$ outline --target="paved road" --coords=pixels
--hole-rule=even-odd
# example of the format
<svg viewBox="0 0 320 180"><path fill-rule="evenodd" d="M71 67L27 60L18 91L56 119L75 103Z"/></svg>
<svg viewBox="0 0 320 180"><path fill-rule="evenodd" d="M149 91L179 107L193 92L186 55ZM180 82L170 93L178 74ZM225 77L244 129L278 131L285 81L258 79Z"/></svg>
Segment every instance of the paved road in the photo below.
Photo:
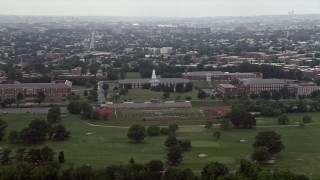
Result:
<svg viewBox="0 0 320 180"><path fill-rule="evenodd" d="M0 113L5 113L12 114L10 113L20 114L31 113L42 114L46 114L50 108L48 107L35 107L33 108L6 108L0 109ZM61 113L67 113L67 111L66 107L60 107Z"/></svg>
<svg viewBox="0 0 320 180"><path fill-rule="evenodd" d="M106 98L104 95L104 91L102 87L104 82L105 81L99 81L97 87L98 102L100 104L104 103Z"/></svg>

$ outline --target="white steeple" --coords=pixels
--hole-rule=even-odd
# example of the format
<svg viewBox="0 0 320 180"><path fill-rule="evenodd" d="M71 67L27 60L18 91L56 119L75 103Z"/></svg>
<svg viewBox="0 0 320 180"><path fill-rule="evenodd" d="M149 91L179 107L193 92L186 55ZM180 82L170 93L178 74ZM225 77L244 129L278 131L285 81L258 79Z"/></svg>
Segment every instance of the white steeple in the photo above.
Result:
<svg viewBox="0 0 320 180"><path fill-rule="evenodd" d="M157 78L156 75L154 68L152 72L152 76L150 82L150 83L152 87L158 86L160 82Z"/></svg>
<svg viewBox="0 0 320 180"><path fill-rule="evenodd" d="M152 74L152 79L156 79L157 77L156 76L155 69L153 69Z"/></svg>

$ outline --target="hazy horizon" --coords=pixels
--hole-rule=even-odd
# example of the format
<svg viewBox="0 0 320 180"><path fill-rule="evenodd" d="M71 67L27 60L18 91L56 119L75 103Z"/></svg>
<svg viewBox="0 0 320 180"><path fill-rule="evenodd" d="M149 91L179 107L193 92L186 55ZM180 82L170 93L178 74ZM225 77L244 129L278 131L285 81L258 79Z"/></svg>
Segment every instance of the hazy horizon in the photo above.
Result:
<svg viewBox="0 0 320 180"><path fill-rule="evenodd" d="M296 14L320 14L320 0L270 0L266 1L262 0L89 0L7 0L0 0L0 15L33 15L56 16L99 16L150 17L205 17L228 16L249 16L272 15L285 15L292 11Z"/></svg>

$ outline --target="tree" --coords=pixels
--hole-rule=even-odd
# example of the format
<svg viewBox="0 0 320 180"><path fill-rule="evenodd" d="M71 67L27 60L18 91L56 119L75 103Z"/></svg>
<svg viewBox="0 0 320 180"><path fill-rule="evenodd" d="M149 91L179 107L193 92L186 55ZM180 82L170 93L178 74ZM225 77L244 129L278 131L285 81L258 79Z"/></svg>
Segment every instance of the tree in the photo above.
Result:
<svg viewBox="0 0 320 180"><path fill-rule="evenodd" d="M250 96L251 99L257 99L259 96L257 94L253 93L251 93Z"/></svg>
<svg viewBox="0 0 320 180"><path fill-rule="evenodd" d="M230 128L230 120L228 119L223 119L220 124L220 128L226 131L227 130Z"/></svg>
<svg viewBox="0 0 320 180"><path fill-rule="evenodd" d="M168 135L169 133L169 129L167 128L161 128L160 130L160 134L163 135Z"/></svg>
<svg viewBox="0 0 320 180"><path fill-rule="evenodd" d="M90 64L89 68L89 72L95 76L96 78L96 74L100 68L100 64L96 62L94 62Z"/></svg>
<svg viewBox="0 0 320 180"><path fill-rule="evenodd" d="M109 84L107 83L103 83L102 88L104 90L108 90L109 88Z"/></svg>
<svg viewBox="0 0 320 180"><path fill-rule="evenodd" d="M185 87L184 92L189 92L193 90L192 83L188 82L190 83L186 83Z"/></svg>
<svg viewBox="0 0 320 180"><path fill-rule="evenodd" d="M180 164L183 160L183 156L181 147L178 145L174 146L171 146L168 151L167 156L167 162L169 165L176 166L180 165Z"/></svg>
<svg viewBox="0 0 320 180"><path fill-rule="evenodd" d="M217 139L218 140L219 140L221 136L221 132L217 131L216 131L214 132L213 133L213 137Z"/></svg>
<svg viewBox="0 0 320 180"><path fill-rule="evenodd" d="M266 160L270 160L271 156L269 152L267 147L263 146L264 147L259 146L259 147L254 148L254 151L252 155L251 154L251 158L259 163L262 163L268 161Z"/></svg>
<svg viewBox="0 0 320 180"><path fill-rule="evenodd" d="M278 91L273 91L271 97L271 99L278 100L281 98L281 93Z"/></svg>
<svg viewBox="0 0 320 180"><path fill-rule="evenodd" d="M51 128L49 123L47 121L38 119L34 119L36 120L31 121L28 127L21 130L20 135L22 142L29 144L40 144L44 142L46 138L47 134Z"/></svg>
<svg viewBox="0 0 320 180"><path fill-rule="evenodd" d="M134 140L135 142L140 143L144 141L144 137L146 137L145 127L144 127L140 125L134 125L130 127L127 134L128 138Z"/></svg>
<svg viewBox="0 0 320 180"><path fill-rule="evenodd" d="M11 161L12 158L10 157L11 151L10 149L5 148L0 154L0 161L2 166L8 165Z"/></svg>
<svg viewBox="0 0 320 180"><path fill-rule="evenodd" d="M88 91L86 90L83 91L83 96L86 96L84 97L88 96Z"/></svg>
<svg viewBox="0 0 320 180"><path fill-rule="evenodd" d="M47 121L51 123L59 123L60 121L60 116L61 112L60 111L60 107L56 106L53 107L48 110L47 119Z"/></svg>
<svg viewBox="0 0 320 180"><path fill-rule="evenodd" d="M95 120L99 120L100 119L100 115L98 111L93 110L91 113L91 119Z"/></svg>
<svg viewBox="0 0 320 180"><path fill-rule="evenodd" d="M19 132L17 131L11 130L13 131L10 131L8 138L9 142L12 143L16 143L19 139Z"/></svg>
<svg viewBox="0 0 320 180"><path fill-rule="evenodd" d="M228 167L223 164L222 164L218 162L211 162L210 164L206 165L201 173L202 177L203 180L216 180L220 177L226 177L224 176L228 175L229 171Z"/></svg>
<svg viewBox="0 0 320 180"><path fill-rule="evenodd" d="M85 120L89 119L91 118L91 114L93 109L91 105L87 102L83 103L82 102L81 109L81 118Z"/></svg>
<svg viewBox="0 0 320 180"><path fill-rule="evenodd" d="M205 92L201 90L198 92L197 98L198 96L198 99L202 100L206 98L207 96Z"/></svg>
<svg viewBox="0 0 320 180"><path fill-rule="evenodd" d="M285 125L287 125L289 123L289 119L287 115L283 114L279 116L278 119L278 124Z"/></svg>
<svg viewBox="0 0 320 180"><path fill-rule="evenodd" d="M81 112L81 106L82 108L81 102L74 101L70 101L70 102L67 107L67 108L70 114L80 114Z"/></svg>
<svg viewBox="0 0 320 180"><path fill-rule="evenodd" d="M44 163L53 162L54 160L54 154L55 154L53 150L47 146L46 146L42 148L41 151L41 161Z"/></svg>
<svg viewBox="0 0 320 180"><path fill-rule="evenodd" d="M39 105L43 102L45 98L45 94L44 91L39 91L37 94L37 98L36 96L35 102L39 104Z"/></svg>
<svg viewBox="0 0 320 180"><path fill-rule="evenodd" d="M65 127L61 124L58 124L52 128L53 130L53 139L57 141L62 141L66 140L70 138L71 132L70 130L67 131Z"/></svg>
<svg viewBox="0 0 320 180"><path fill-rule="evenodd" d="M164 169L164 166L162 161L158 160L151 160L148 164L147 162L146 168L147 166L148 171L161 173Z"/></svg>
<svg viewBox="0 0 320 180"><path fill-rule="evenodd" d="M176 92L183 93L185 91L184 84L182 83L177 83L175 89Z"/></svg>
<svg viewBox="0 0 320 180"><path fill-rule="evenodd" d="M170 93L166 92L165 93L164 92L162 96L165 101L170 97Z"/></svg>
<svg viewBox="0 0 320 180"><path fill-rule="evenodd" d="M205 128L209 130L210 129L212 128L213 124L213 122L211 121L207 121L205 125Z"/></svg>
<svg viewBox="0 0 320 180"><path fill-rule="evenodd" d="M253 164L247 160L243 159L241 159L240 164L239 170L236 172L239 173L242 177L246 177L252 179L257 179L260 169L259 169Z"/></svg>
<svg viewBox="0 0 320 180"><path fill-rule="evenodd" d="M171 167L169 168L165 171L163 179L166 180L195 180L197 179L192 171L193 170L187 169L183 169L185 170L178 168L173 168Z"/></svg>
<svg viewBox="0 0 320 180"><path fill-rule="evenodd" d="M0 116L0 141L2 141L5 135L5 130L7 127L8 126L6 121L3 120L2 116Z"/></svg>
<svg viewBox="0 0 320 180"><path fill-rule="evenodd" d="M175 136L171 135L169 136L168 136L164 144L165 144L165 147L166 145L169 149L169 147L179 145L178 142L178 141Z"/></svg>
<svg viewBox="0 0 320 180"><path fill-rule="evenodd" d="M160 127L155 125L152 125L148 127L147 130L147 135L150 136L159 136L160 134Z"/></svg>
<svg viewBox="0 0 320 180"><path fill-rule="evenodd" d="M16 98L18 101L18 105L20 102L23 98L23 95L20 91L17 95L17 98Z"/></svg>
<svg viewBox="0 0 320 180"><path fill-rule="evenodd" d="M183 151L187 151L191 149L192 145L191 146L191 141L188 139L180 139L182 140L178 140L178 143L180 147L182 150Z"/></svg>
<svg viewBox="0 0 320 180"><path fill-rule="evenodd" d="M177 124L173 124L169 125L168 129L170 134L172 134L176 132L179 128Z"/></svg>
<svg viewBox="0 0 320 180"><path fill-rule="evenodd" d="M246 129L255 127L256 123L256 120L254 116L249 113L244 111L245 110L232 110L231 114L230 115L230 119L235 128L242 128Z"/></svg>
<svg viewBox="0 0 320 180"><path fill-rule="evenodd" d="M58 159L59 163L64 163L65 162L64 153L62 150L59 154Z"/></svg>
<svg viewBox="0 0 320 180"><path fill-rule="evenodd" d="M266 100L269 100L271 98L271 94L270 91L263 91L260 93L260 97Z"/></svg>
<svg viewBox="0 0 320 180"><path fill-rule="evenodd" d="M253 146L254 148L259 147L264 147L268 148L268 152L271 154L279 153L279 152L285 148L281 140L281 135L278 134L274 131L261 131L263 132L259 132L255 137L255 141L253 144Z"/></svg>
<svg viewBox="0 0 320 180"><path fill-rule="evenodd" d="M304 116L303 117L303 122L306 123L312 123L313 121L312 122L312 117L307 115L306 115Z"/></svg>
<svg viewBox="0 0 320 180"><path fill-rule="evenodd" d="M16 152L16 161L19 162L24 162L26 157L25 158L26 152L26 148L19 148Z"/></svg>

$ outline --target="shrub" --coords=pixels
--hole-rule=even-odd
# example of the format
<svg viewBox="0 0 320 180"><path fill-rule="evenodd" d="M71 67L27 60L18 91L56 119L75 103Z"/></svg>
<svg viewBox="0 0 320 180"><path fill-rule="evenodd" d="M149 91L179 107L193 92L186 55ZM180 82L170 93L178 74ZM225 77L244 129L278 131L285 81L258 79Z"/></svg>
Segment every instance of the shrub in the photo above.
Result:
<svg viewBox="0 0 320 180"><path fill-rule="evenodd" d="M147 130L147 135L150 136L159 136L160 134L160 127L155 125L152 125L148 127Z"/></svg>

